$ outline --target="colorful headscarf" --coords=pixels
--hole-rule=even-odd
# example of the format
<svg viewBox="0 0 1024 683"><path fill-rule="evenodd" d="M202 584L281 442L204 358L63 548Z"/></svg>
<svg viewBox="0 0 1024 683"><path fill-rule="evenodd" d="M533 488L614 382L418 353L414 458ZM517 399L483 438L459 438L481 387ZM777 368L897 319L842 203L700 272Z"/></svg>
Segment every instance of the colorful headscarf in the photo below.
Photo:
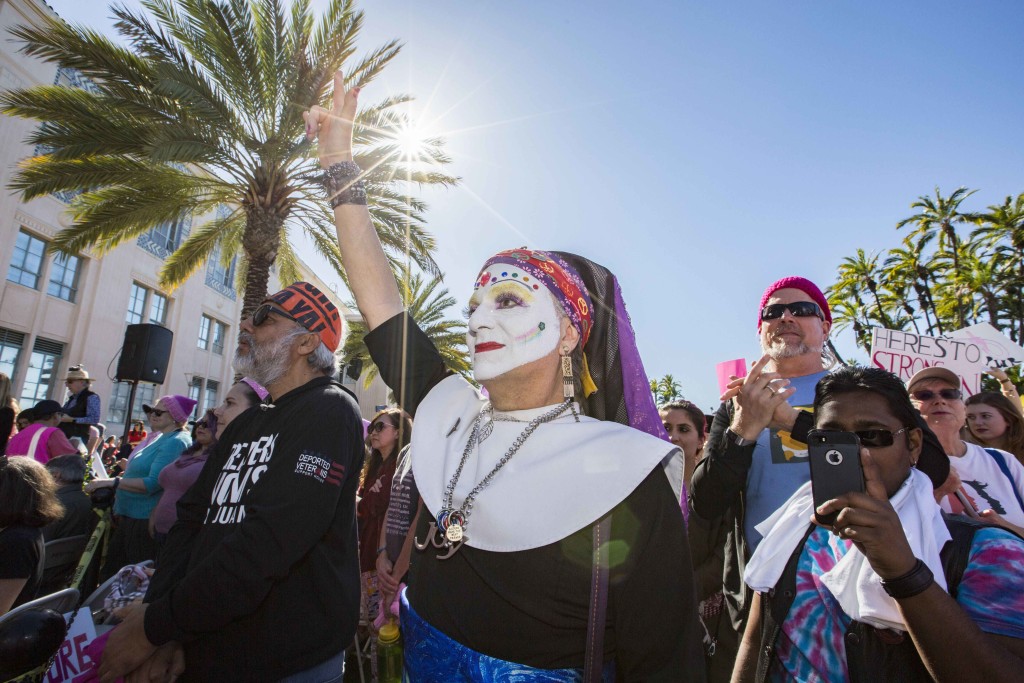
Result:
<svg viewBox="0 0 1024 683"><path fill-rule="evenodd" d="M587 367L585 350L594 324L594 312L592 300L584 282L576 270L556 254L549 252L520 248L500 252L491 257L484 265L474 287L475 290L514 278L518 280L518 274L501 269L502 264L512 266L533 276L534 281L530 282L530 276L523 276L522 283L536 290L542 285L550 291L580 335L580 344L584 351L583 369L581 375L584 392L588 397L596 388Z"/></svg>

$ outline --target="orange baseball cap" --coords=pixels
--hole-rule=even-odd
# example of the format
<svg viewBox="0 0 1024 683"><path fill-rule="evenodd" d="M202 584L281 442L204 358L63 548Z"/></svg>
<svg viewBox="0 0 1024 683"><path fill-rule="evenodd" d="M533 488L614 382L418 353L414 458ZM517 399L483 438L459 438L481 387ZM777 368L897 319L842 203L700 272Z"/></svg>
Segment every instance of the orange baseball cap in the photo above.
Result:
<svg viewBox="0 0 1024 683"><path fill-rule="evenodd" d="M310 331L318 334L322 342L333 352L338 348L342 331L342 320L337 307L315 286L306 282L297 282L270 296L264 301L274 303L291 316L301 325Z"/></svg>

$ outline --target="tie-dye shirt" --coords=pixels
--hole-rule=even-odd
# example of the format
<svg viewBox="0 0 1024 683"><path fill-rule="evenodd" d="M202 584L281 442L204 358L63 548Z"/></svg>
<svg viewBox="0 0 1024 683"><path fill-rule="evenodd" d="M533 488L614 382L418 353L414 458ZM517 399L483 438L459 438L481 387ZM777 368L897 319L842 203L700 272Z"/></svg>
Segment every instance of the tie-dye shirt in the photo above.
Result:
<svg viewBox="0 0 1024 683"><path fill-rule="evenodd" d="M778 639L775 658L770 669L770 680L787 681L841 683L848 681L844 635L852 621L841 609L837 600L821 582L820 577L833 568L852 546L851 541L841 539L823 528L817 528L809 536L799 559L796 580L796 597L790 609ZM1003 530L987 528L977 531L974 537L968 563L958 591L957 602L983 632L1024 639L1024 577L1018 569L1024 565L1024 542Z"/></svg>

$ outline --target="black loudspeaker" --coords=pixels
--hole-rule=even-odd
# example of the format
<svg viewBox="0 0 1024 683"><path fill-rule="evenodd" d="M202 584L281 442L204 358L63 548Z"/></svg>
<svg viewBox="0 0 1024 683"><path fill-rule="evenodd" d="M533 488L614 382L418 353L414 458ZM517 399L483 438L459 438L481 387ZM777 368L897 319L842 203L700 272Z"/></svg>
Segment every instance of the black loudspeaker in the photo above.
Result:
<svg viewBox="0 0 1024 683"><path fill-rule="evenodd" d="M127 326L121 353L118 363L116 376L119 381L138 381L159 384L164 382L171 352L173 333L169 329L157 324L133 324Z"/></svg>

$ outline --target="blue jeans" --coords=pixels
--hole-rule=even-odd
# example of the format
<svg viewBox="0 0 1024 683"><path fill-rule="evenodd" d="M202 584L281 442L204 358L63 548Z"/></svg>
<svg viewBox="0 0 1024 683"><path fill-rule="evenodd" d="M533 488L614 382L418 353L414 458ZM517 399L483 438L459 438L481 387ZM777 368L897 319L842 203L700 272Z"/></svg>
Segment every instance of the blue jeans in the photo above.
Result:
<svg viewBox="0 0 1024 683"><path fill-rule="evenodd" d="M278 683L342 683L344 671L345 653L343 649L340 653L321 663L303 671L292 674L281 679Z"/></svg>

